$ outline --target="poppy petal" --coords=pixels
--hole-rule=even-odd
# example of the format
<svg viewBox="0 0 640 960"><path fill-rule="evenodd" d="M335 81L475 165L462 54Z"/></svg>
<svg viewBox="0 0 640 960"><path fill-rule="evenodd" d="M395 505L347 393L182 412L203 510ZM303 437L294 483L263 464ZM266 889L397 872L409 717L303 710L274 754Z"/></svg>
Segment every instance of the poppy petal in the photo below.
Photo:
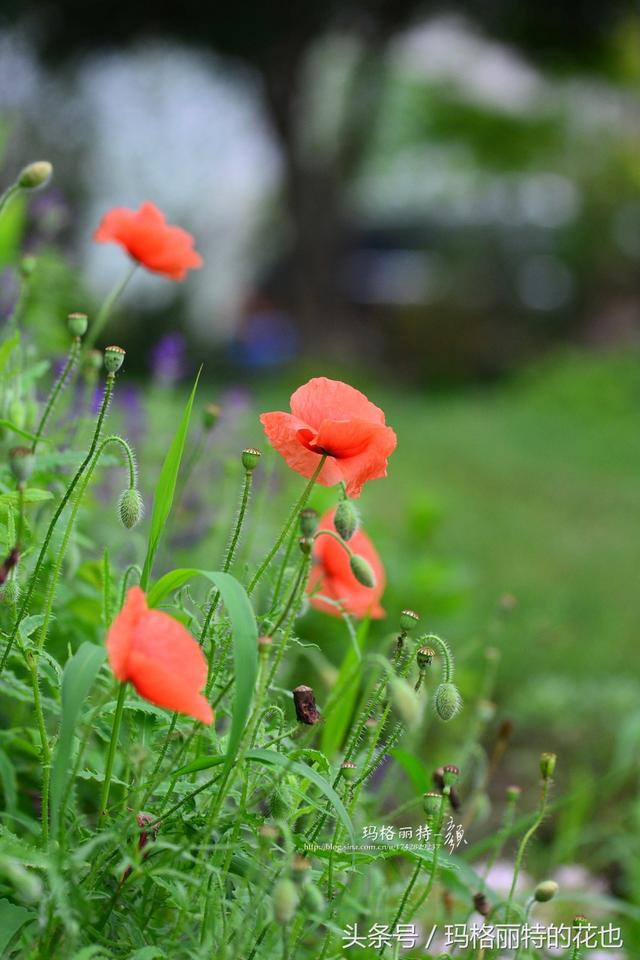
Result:
<svg viewBox="0 0 640 960"><path fill-rule="evenodd" d="M346 383L324 377L312 378L312 379L297 389L291 397L290 404L292 414L311 426L319 428L323 420L361 419L384 425L385 419L383 411L374 404L362 393Z"/></svg>

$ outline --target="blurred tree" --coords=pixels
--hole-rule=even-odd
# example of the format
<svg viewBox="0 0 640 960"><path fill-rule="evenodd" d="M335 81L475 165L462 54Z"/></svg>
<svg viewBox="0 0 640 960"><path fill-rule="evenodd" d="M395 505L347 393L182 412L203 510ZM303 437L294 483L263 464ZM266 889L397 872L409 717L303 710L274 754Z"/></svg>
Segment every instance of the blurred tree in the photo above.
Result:
<svg viewBox="0 0 640 960"><path fill-rule="evenodd" d="M345 330L341 278L346 233L344 191L359 166L374 130L385 82L385 46L408 23L442 11L466 13L492 33L521 47L555 66L606 65L607 38L629 7L625 0L575 0L570 4L541 4L534 0L463 0L452 5L434 0L311 0L307 2L250 0L223 8L193 0L177 4L163 0L150 4L112 0L108 3L88 3L84 0L32 0L26 13L22 0L4 0L2 20L27 22L45 59L61 62L93 48L126 44L143 36L166 35L209 48L249 64L261 77L265 104L284 159L291 265L291 304L307 348L320 340L340 349ZM337 94L332 133L321 147L307 134L315 78L309 62L319 43L336 36L352 40L352 63Z"/></svg>

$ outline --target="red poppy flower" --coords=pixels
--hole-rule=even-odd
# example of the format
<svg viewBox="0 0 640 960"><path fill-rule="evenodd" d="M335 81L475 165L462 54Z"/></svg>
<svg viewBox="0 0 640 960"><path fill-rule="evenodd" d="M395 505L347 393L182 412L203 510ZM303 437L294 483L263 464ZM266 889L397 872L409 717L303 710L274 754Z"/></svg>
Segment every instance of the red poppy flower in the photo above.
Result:
<svg viewBox="0 0 640 960"><path fill-rule="evenodd" d="M199 692L206 682L207 665L200 647L184 626L167 614L147 606L145 593L138 587L133 587L128 592L124 606L114 620L107 635L107 647L110 664L115 675L122 682L130 681L141 696L154 704L192 716L206 724L212 724L213 712L206 698Z"/></svg>
<svg viewBox="0 0 640 960"><path fill-rule="evenodd" d="M138 211L120 207L113 208L106 213L94 234L94 240L101 243L116 243L123 247L132 258L149 270L178 281L184 279L188 270L202 266L202 257L194 250L194 239L189 233L179 227L168 225L162 213L153 203L144 202Z"/></svg>
<svg viewBox="0 0 640 960"><path fill-rule="evenodd" d="M362 487L368 480L386 476L387 459L396 447L397 440L395 432L385 424L385 414L356 389L340 381L319 377L311 380L294 392L290 401L291 413L277 412L263 413L260 418L270 443L282 455L289 466L304 477L311 477L317 468L320 457L326 453L327 459L318 478L320 485L331 486L344 480L348 497L358 497Z"/></svg>
<svg viewBox="0 0 640 960"><path fill-rule="evenodd" d="M311 605L334 616L340 616L340 607L327 602L323 597L338 602L344 611L356 617L363 617L368 614L374 618L381 618L386 614L380 603L385 585L385 572L379 556L368 536L359 529L348 542L352 552L361 556L372 566L376 579L376 585L372 588L363 586L355 577L351 571L348 552L331 536L319 536L314 545L314 562L311 570L308 587ZM333 521L335 510L330 510L321 518L318 529L334 530Z"/></svg>

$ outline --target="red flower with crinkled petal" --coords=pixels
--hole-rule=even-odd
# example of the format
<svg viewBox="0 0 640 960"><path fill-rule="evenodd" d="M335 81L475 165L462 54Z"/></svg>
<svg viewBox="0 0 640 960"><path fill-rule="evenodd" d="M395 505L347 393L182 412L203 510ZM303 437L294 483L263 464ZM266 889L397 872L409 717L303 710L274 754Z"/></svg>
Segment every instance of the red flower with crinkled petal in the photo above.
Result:
<svg viewBox="0 0 640 960"><path fill-rule="evenodd" d="M397 439L393 429L385 425L385 416L382 410L369 401L365 395L342 381L320 377L314 378L294 392L290 401L291 412L271 412L262 414L260 419L270 443L283 457L289 466L304 477L311 477L317 468L322 455L326 454L327 459L318 477L318 483L329 487L344 480L348 497L358 497L364 484L370 480L386 476L388 458L396 447Z"/></svg>
<svg viewBox="0 0 640 960"><path fill-rule="evenodd" d="M194 248L194 238L180 227L168 225L161 211L152 202L144 202L137 211L122 207L113 208L106 213L94 234L94 241L102 243L116 243L125 249L129 256L147 269L177 281L184 280L188 270L201 267L203 262L201 257Z"/></svg>
<svg viewBox="0 0 640 960"><path fill-rule="evenodd" d="M320 536L315 540L313 562L307 588L310 595L310 603L318 609L335 616L340 616L342 610L358 618L368 615L377 619L384 617L385 612L380 603L385 587L385 571L379 556L370 539L362 530L358 530L348 542L351 551L361 556L371 565L377 582L372 588L362 585L352 573L347 551L332 536ZM317 528L334 531L333 519L336 512L332 509L323 515ZM331 604L322 598L337 602Z"/></svg>
<svg viewBox="0 0 640 960"><path fill-rule="evenodd" d="M109 629L106 644L110 663L115 676L122 682L130 681L141 696L154 704L192 716L206 724L212 724L213 712L207 700L200 692L207 679L207 664L201 648L185 627L167 613L147 607L145 592L138 587L133 587L128 592L125 603Z"/></svg>

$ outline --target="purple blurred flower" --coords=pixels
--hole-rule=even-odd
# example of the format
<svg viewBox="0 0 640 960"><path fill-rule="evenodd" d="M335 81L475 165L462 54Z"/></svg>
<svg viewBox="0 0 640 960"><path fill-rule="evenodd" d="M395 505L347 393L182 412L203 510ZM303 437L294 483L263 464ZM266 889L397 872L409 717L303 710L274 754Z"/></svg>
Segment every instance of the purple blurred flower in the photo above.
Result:
<svg viewBox="0 0 640 960"><path fill-rule="evenodd" d="M15 271L11 268L6 268L0 272L0 319L7 320L11 316L15 308L19 293L19 286Z"/></svg>
<svg viewBox="0 0 640 960"><path fill-rule="evenodd" d="M154 378L168 386L177 382L185 373L186 363L186 353L184 337L178 333L171 333L162 337L154 347L152 353L152 371Z"/></svg>

